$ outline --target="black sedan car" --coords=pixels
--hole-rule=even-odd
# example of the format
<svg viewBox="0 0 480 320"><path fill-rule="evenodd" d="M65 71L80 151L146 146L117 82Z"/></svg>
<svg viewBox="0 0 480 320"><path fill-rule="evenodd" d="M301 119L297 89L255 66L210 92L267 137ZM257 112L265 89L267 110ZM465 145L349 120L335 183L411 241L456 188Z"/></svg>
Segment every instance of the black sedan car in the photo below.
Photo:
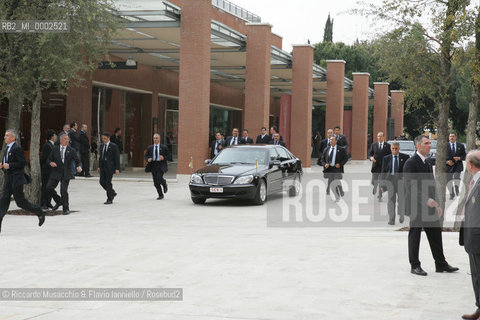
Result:
<svg viewBox="0 0 480 320"><path fill-rule="evenodd" d="M302 170L301 161L285 148L278 145L238 145L225 148L213 160L206 160L207 165L191 175L189 186L192 200L195 204L204 204L207 198L232 198L251 199L255 204L262 205L267 199L267 195L288 189L289 196L294 196L298 193Z"/></svg>

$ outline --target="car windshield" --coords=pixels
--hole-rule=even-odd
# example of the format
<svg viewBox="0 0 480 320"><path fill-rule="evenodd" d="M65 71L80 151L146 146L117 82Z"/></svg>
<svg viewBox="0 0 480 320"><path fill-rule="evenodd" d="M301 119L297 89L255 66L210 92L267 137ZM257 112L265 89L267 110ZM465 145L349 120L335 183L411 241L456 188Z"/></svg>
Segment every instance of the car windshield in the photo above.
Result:
<svg viewBox="0 0 480 320"><path fill-rule="evenodd" d="M216 157L212 163L213 164L251 164L255 165L258 160L258 164L262 165L267 163L268 150L262 149L245 148L239 147L241 148L229 148L225 149Z"/></svg>
<svg viewBox="0 0 480 320"><path fill-rule="evenodd" d="M399 143L400 147L400 151L415 151L415 146L413 142L414 141L406 141L396 140L398 141L393 141L389 142L390 144L393 142Z"/></svg>

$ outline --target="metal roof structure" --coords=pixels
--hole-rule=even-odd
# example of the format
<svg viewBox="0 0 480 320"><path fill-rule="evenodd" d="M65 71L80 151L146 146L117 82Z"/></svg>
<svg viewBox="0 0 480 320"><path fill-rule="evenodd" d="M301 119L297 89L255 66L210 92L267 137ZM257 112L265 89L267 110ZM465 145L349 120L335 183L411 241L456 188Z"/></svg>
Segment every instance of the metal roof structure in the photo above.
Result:
<svg viewBox="0 0 480 320"><path fill-rule="evenodd" d="M109 53L126 60L130 55L139 63L157 68L178 71L180 61L180 30L181 8L166 1L160 1L144 0L132 3L125 0L117 0L117 9L114 13L124 21L124 27L120 29L109 46ZM245 90L246 64L246 35L239 32L213 19L211 25L211 81L241 90ZM277 98L284 94L291 94L292 82L292 54L272 45L271 50L271 96ZM313 63L313 105L326 105L326 80L327 70ZM212 5L249 22L260 22L261 18L225 0L212 0ZM351 105L353 98L353 81L345 77L344 83L345 91L345 105ZM374 89L369 89L369 101L373 104Z"/></svg>

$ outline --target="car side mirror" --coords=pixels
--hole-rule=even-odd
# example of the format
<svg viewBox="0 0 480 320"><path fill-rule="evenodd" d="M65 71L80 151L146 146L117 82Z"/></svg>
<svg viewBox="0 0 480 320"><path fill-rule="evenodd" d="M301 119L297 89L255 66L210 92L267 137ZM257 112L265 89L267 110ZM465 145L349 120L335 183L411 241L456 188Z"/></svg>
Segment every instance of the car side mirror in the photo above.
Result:
<svg viewBox="0 0 480 320"><path fill-rule="evenodd" d="M279 160L273 160L269 162L269 166L270 170L273 166L279 166L281 165L281 161Z"/></svg>
<svg viewBox="0 0 480 320"><path fill-rule="evenodd" d="M211 164L212 160L210 159L208 159L203 162L207 165Z"/></svg>

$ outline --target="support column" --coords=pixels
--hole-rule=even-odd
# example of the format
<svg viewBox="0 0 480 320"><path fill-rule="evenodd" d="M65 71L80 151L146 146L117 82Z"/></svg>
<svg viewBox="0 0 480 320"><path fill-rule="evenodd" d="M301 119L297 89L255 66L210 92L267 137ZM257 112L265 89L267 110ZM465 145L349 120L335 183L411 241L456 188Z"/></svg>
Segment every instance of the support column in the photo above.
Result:
<svg viewBox="0 0 480 320"><path fill-rule="evenodd" d="M292 96L288 94L283 94L281 97L280 116L278 132L282 134L283 140L286 144L287 148L290 148L291 123L291 112L292 100Z"/></svg>
<svg viewBox="0 0 480 320"><path fill-rule="evenodd" d="M352 160L363 160L367 159L367 147L368 143L367 139L368 131L368 110L369 88L369 73L353 73L353 95L352 118L352 131L353 133L351 143L351 150Z"/></svg>
<svg viewBox="0 0 480 320"><path fill-rule="evenodd" d="M394 129L394 135L399 136L403 135L404 110L404 91L400 90L391 90L391 118L393 118L395 122Z"/></svg>
<svg viewBox="0 0 480 320"><path fill-rule="evenodd" d="M324 137L328 129L332 129L336 126L340 126L343 131L344 98L344 88L345 66L345 60L327 60L327 88L326 107L325 130Z"/></svg>
<svg viewBox="0 0 480 320"><path fill-rule="evenodd" d="M389 83L381 82L375 82L374 85L375 94L374 99L374 111L373 128L372 137L376 137L378 132L383 132L387 137L387 129L388 107L388 93Z"/></svg>
<svg viewBox="0 0 480 320"><path fill-rule="evenodd" d="M179 97L178 170L178 174L188 174L192 171L189 167L190 160L193 159L193 170L200 168L208 157L210 98L210 73L211 51L211 22L212 6L210 0L182 0L182 16L180 30L180 58L179 81Z"/></svg>
<svg viewBox="0 0 480 320"><path fill-rule="evenodd" d="M252 133L260 131L260 128L264 126L268 128L269 124L270 102L271 57L271 31L272 25L261 23L248 23L247 28L246 65L245 94L245 106L243 114L243 128L247 129Z"/></svg>
<svg viewBox="0 0 480 320"><path fill-rule="evenodd" d="M67 90L66 103L66 119L64 119L64 123L70 123L73 121L77 122L80 127L83 123L88 125L90 135L93 129L91 126L92 120L92 81L88 78L82 85L81 87L72 87Z"/></svg>
<svg viewBox="0 0 480 320"><path fill-rule="evenodd" d="M292 101L291 124L291 139L296 142L290 145L290 149L296 156L300 158L304 167L311 167L311 150L312 128L312 105L313 83L313 57L314 47L310 45L293 45L293 52L292 77Z"/></svg>

